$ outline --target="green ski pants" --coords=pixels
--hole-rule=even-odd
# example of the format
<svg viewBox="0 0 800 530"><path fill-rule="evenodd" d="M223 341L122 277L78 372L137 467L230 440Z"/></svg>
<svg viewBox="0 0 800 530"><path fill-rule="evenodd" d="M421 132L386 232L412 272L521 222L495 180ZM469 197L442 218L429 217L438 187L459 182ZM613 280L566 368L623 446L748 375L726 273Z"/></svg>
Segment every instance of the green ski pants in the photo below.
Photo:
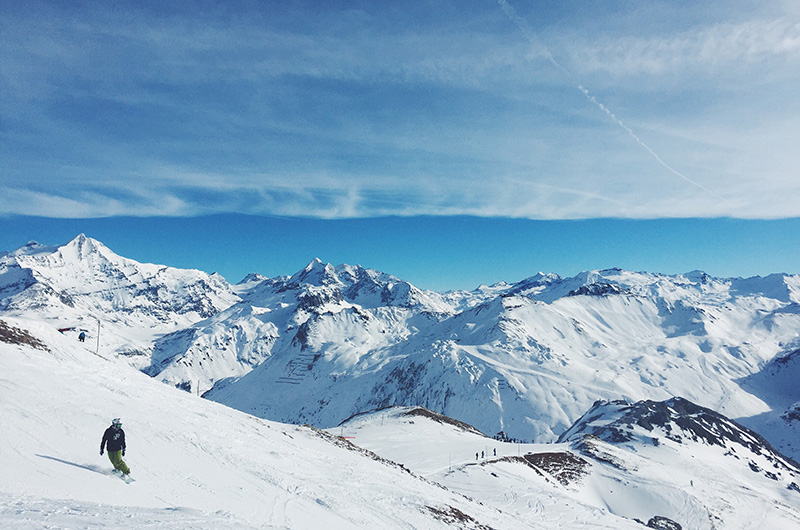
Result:
<svg viewBox="0 0 800 530"><path fill-rule="evenodd" d="M130 470L122 459L121 451L108 451L108 457L115 469L120 471L124 474L129 474Z"/></svg>

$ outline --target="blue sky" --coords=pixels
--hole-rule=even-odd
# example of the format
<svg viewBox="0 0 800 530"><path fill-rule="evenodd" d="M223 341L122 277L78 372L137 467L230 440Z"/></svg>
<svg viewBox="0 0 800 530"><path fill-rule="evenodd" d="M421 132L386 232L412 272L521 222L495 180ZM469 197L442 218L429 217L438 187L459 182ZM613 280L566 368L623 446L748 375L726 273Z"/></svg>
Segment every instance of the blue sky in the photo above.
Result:
<svg viewBox="0 0 800 530"><path fill-rule="evenodd" d="M426 216L334 220L221 214L213 216L166 218L121 217L90 219L63 219L20 217L0 219L0 249L13 250L32 240L50 244L64 244L80 232L99 240L120 255L140 261L217 272L234 284L253 271L272 277L296 273L315 257L336 265L341 263L358 264L393 274L423 288L438 290L469 289L502 281L515 282L543 271L570 277L582 271L618 267L630 270L678 274L700 269L719 277L747 277L781 272L797 273L800 260L800 220L674 219L642 220L606 219L540 221L535 220L465 216L434 217Z"/></svg>
<svg viewBox="0 0 800 530"><path fill-rule="evenodd" d="M790 227L800 215L800 97L800 4L792 1L575 1L255 2L49 2L0 0L0 227L18 227L3 249L9 250L33 238L56 244L68 239L62 226L97 237L123 255L126 234L114 234L115 226L137 231L137 224L166 232L208 224L206 247L223 245L260 226L331 234L314 249L287 237L272 252L364 264L400 275L406 268L378 238L366 250L353 247L343 226L378 227L438 261L457 261L464 286L483 270L486 282L518 279L513 262L564 274L578 269L638 263L626 257L641 254L640 233L668 243L676 230L701 233L710 227L735 227L724 238L728 252L762 256L747 267L722 267L704 247L681 245L681 264L657 251L637 261L664 272L716 267L721 274L763 274L786 269L781 260L800 257L796 238L771 229L772 240L751 238L765 227ZM540 256L564 253L562 238L573 237L576 225L589 235L617 230L616 255L595 244L568 260L530 260L530 249L503 252L478 269L460 258L479 239L509 241L509 228L527 242L544 228L554 246L541 248ZM170 248L152 248L146 260L225 272L211 258L189 265ZM457 247L432 236L457 230L475 232ZM416 258L423 279L426 258Z"/></svg>

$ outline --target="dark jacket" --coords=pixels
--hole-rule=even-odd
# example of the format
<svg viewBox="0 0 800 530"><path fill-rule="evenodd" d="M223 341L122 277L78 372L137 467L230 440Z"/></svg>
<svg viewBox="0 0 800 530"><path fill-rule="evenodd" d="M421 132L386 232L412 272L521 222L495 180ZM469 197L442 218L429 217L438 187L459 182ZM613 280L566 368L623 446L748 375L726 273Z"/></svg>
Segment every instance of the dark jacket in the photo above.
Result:
<svg viewBox="0 0 800 530"><path fill-rule="evenodd" d="M108 427L105 432L102 439L100 449L102 452L107 443L107 450L110 452L125 450L125 436L124 431L120 428Z"/></svg>

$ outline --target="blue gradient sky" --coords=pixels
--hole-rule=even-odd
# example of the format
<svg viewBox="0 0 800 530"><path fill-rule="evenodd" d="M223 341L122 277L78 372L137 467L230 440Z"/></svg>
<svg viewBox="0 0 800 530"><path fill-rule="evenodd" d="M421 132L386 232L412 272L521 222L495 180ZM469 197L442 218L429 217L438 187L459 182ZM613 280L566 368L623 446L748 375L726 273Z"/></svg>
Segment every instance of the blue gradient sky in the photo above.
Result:
<svg viewBox="0 0 800 530"><path fill-rule="evenodd" d="M46 244L63 244L81 232L100 241L120 255L140 261L219 273L234 284L251 271L271 277L295 273L315 257L336 265L342 263L357 264L387 272L421 287L435 290L468 289L501 281L516 282L541 271L570 276L586 270L619 267L631 270L677 274L699 269L720 277L746 277L781 272L796 273L800 272L800 219L758 221L727 219L597 220L549 221L459 216L329 220L235 215L185 218L129 218L84 219L16 218L0 219L0 249L13 250L33 239Z"/></svg>
<svg viewBox="0 0 800 530"><path fill-rule="evenodd" d="M800 3L780 0L598 2L482 0L392 2L342 1L57 2L0 0L0 229L15 226L7 251L30 239L59 244L83 231L126 255L126 239L167 232L176 240L195 241L198 234L176 232L210 224L205 247L218 248L255 231L284 227L298 237L279 239L284 275L316 256L331 262L356 262L435 286L427 266L416 271L391 247L393 238L464 271L455 286L471 287L482 270L484 282L528 276L516 263L562 274L612 265L668 272L701 268L724 275L760 274L793 268L783 264L787 255L796 259L796 236L774 228L794 226L800 215L800 97ZM231 261L183 263L200 250L178 257L174 248L132 246L131 258L224 271ZM610 226L617 238L607 244L564 250L565 242L587 234L604 242ZM352 227L393 235L389 238L368 237L369 251L351 240ZM479 240L508 242L484 256L464 258ZM672 234L718 234L720 242L698 238L693 248ZM681 262L664 247L642 246L643 239L680 245ZM270 273L262 253L250 269ZM135 231L141 224L150 234L114 233L115 226ZM515 240L540 247L513 250ZM542 260L568 251L571 259ZM232 267L233 280L244 269Z"/></svg>

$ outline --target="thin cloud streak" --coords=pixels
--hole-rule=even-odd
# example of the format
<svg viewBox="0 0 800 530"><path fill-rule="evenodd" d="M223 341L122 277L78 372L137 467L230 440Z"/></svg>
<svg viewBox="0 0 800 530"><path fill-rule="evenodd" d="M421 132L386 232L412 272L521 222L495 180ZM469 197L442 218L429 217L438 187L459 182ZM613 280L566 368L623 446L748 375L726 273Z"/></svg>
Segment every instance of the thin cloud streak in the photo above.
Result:
<svg viewBox="0 0 800 530"><path fill-rule="evenodd" d="M777 60L795 64L800 63L800 21L785 19L770 20L753 20L738 24L719 24L674 35L650 37L626 37L572 49L568 47L565 51L570 54L571 59L585 71L607 72L616 75L674 75L678 72L690 72L705 78L719 74L721 68L746 65L752 66Z"/></svg>

